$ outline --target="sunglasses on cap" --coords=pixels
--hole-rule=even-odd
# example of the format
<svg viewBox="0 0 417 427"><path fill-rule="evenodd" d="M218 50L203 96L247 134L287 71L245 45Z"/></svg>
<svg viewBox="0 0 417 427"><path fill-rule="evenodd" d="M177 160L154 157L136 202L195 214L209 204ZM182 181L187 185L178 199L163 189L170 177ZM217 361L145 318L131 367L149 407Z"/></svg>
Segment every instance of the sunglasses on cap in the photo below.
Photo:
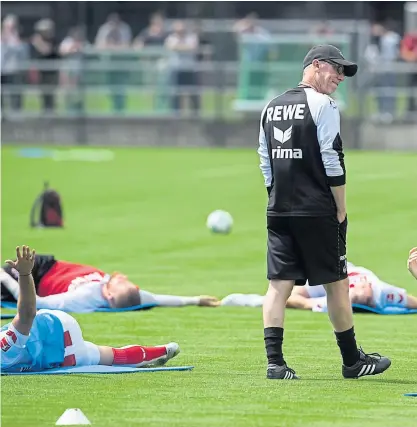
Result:
<svg viewBox="0 0 417 427"><path fill-rule="evenodd" d="M339 75L344 75L345 73L344 66L337 63L331 60L322 60L322 62L325 62L331 65L334 69Z"/></svg>

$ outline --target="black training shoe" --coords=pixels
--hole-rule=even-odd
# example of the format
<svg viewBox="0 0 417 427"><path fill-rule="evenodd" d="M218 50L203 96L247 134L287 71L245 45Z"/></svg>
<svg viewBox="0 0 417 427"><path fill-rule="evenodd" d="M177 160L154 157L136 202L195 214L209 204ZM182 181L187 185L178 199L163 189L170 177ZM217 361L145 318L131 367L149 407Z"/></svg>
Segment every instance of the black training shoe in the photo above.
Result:
<svg viewBox="0 0 417 427"><path fill-rule="evenodd" d="M359 350L360 358L353 366L349 367L342 365L342 373L344 378L358 378L362 376L371 375L376 375L382 373L390 367L391 363L390 359L381 355L377 353L365 354L361 347Z"/></svg>
<svg viewBox="0 0 417 427"><path fill-rule="evenodd" d="M286 364L285 364L281 366L273 364L269 364L267 368L267 379L285 379L283 380L292 379L298 379L300 378L296 375L294 370L290 368L288 368Z"/></svg>

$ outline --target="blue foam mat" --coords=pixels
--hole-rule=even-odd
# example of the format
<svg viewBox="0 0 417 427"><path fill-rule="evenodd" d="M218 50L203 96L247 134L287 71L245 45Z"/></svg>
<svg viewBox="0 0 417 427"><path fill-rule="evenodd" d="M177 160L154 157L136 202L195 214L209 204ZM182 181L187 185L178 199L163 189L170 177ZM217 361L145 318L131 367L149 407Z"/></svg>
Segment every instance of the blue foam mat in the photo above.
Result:
<svg viewBox="0 0 417 427"><path fill-rule="evenodd" d="M158 304L150 303L148 304L144 304L123 308L99 308L94 311L97 312L120 312L137 311L141 310L150 309L158 306ZM13 302L1 301L1 307L7 309L17 309L17 303Z"/></svg>
<svg viewBox="0 0 417 427"><path fill-rule="evenodd" d="M94 311L98 312L119 312L136 311L148 309L150 309L158 306L158 304L150 303L146 304L143 304L129 307L121 308L99 308Z"/></svg>
<svg viewBox="0 0 417 427"><path fill-rule="evenodd" d="M417 309L409 309L401 307L386 307L383 309L379 309L363 305L357 304L352 304L353 311L356 312L372 313L384 315L392 315L417 314ZM158 306L158 304L149 303L151 304L144 304L123 308L99 308L94 311L96 312L120 312L137 311L149 309L153 308ZM7 309L17 309L17 303L13 302L1 301L1 307ZM4 317L5 319L14 317L13 315L9 315L12 317Z"/></svg>
<svg viewBox="0 0 417 427"><path fill-rule="evenodd" d="M352 304L353 311L356 312L371 312L376 314L387 315L396 315L413 314L417 314L417 309L411 309L400 307L389 306L382 309L379 309L363 305L357 304Z"/></svg>
<svg viewBox="0 0 417 427"><path fill-rule="evenodd" d="M165 367L143 368L138 368L118 366L92 365L94 366L85 366L51 369L35 372L11 372L13 371L8 372L2 371L0 375L52 375L75 374L112 374L135 373L151 372L170 371L190 371L195 367L193 366Z"/></svg>
<svg viewBox="0 0 417 427"><path fill-rule="evenodd" d="M413 397L417 397L417 393L408 393L404 394L404 396Z"/></svg>
<svg viewBox="0 0 417 427"><path fill-rule="evenodd" d="M17 309L17 304L18 303L14 302L1 301L1 307L7 309Z"/></svg>
<svg viewBox="0 0 417 427"><path fill-rule="evenodd" d="M15 316L15 314L3 314L2 312L1 316L1 320L8 319L13 319Z"/></svg>

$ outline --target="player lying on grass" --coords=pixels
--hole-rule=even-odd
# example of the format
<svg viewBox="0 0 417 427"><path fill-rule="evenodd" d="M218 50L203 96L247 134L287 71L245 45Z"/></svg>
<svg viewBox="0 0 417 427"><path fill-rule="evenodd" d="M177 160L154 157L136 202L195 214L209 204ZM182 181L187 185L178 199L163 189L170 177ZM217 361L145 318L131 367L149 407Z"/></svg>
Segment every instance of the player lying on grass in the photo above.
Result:
<svg viewBox="0 0 417 427"><path fill-rule="evenodd" d="M390 306L400 307L412 309L417 309L417 297L408 294L406 290L388 284L382 281L370 270L348 263L349 293L350 299L352 304L358 304L374 308L381 309ZM310 310L317 312L327 312L327 302L326 291L322 285L314 286L309 286L308 283L304 286L294 287L286 306L292 308ZM222 305L227 305L262 306L264 297L260 295L231 294L222 300ZM417 248L415 248L413 254L410 250L409 268L413 275L417 278Z"/></svg>
<svg viewBox="0 0 417 427"><path fill-rule="evenodd" d="M16 248L16 261L7 260L7 264L19 272L18 284L20 289L17 308L17 313L12 322L2 327L0 333L1 351L1 371L40 371L53 368L75 366L102 365L111 365L139 367L161 366L179 353L179 346L175 343L153 347L134 345L118 348L106 346L100 346L84 340L80 326L74 318L65 312L54 310L44 310L36 311L36 297L32 271L34 267L35 251L31 251L29 247Z"/></svg>
<svg viewBox="0 0 417 427"><path fill-rule="evenodd" d="M217 298L209 296L202 296L188 297L168 295L160 295L149 292L140 288L129 280L127 276L121 273L106 274L95 267L56 260L53 256L36 255L33 273L37 296L35 306L39 309L57 309L68 312L92 312L100 308L124 308L144 304L156 304L167 307L176 307L190 305L216 307L219 303ZM0 273L2 300L11 301L16 301L19 293L19 287L17 283L18 273L13 267L5 266Z"/></svg>

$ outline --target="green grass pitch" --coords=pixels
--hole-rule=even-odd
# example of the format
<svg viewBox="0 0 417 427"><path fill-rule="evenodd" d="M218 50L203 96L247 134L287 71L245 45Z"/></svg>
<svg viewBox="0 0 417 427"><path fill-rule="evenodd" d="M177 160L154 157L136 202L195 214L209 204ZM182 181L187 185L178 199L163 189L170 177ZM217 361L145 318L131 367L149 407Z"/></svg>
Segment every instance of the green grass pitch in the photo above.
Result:
<svg viewBox="0 0 417 427"><path fill-rule="evenodd" d="M266 381L261 310L252 308L190 308L160 309L136 313L76 315L87 340L108 345L180 343L183 352L170 364L195 365L195 371L106 376L1 377L2 427L52 427L66 408L81 408L95 427L119 426L238 427L314 426L333 427L370 426L411 427L417 424L417 399L402 394L417 391L417 316L395 316L355 315L357 341L369 352L377 351L392 357L392 368L381 376L348 381L341 378L341 362L331 327L325 314L297 311L287 311L284 347L287 361L303 379L297 382ZM114 161L100 163L18 158L17 147L2 146L2 260L12 255L16 244L30 244L40 253L53 253L57 258L93 264L107 271L122 270L146 290L188 295L211 294L221 297L233 292L264 293L267 283L265 277L265 196L256 150L186 149L115 149ZM417 154L407 153L347 152L349 233L348 238L348 256L350 261L373 270L385 281L404 287L417 295L417 284L405 268L408 250L417 244L416 210ZM30 206L42 188L43 179L62 194L66 228L57 230L29 229ZM234 231L228 236L211 235L204 225L208 212L219 208L230 211L235 221Z"/></svg>

